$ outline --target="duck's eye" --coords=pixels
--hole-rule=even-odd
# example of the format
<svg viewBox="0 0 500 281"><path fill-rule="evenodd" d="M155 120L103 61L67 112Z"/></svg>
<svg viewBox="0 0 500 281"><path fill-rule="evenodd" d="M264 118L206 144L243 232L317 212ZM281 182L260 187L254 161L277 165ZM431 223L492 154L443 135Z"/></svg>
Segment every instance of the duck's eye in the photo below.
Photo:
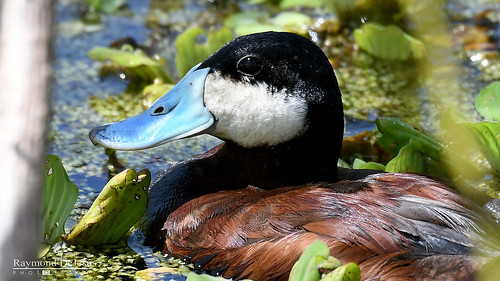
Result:
<svg viewBox="0 0 500 281"><path fill-rule="evenodd" d="M238 61L237 66L237 70L241 73L248 76L254 76L261 72L263 66L261 62L257 57L251 56L245 56Z"/></svg>

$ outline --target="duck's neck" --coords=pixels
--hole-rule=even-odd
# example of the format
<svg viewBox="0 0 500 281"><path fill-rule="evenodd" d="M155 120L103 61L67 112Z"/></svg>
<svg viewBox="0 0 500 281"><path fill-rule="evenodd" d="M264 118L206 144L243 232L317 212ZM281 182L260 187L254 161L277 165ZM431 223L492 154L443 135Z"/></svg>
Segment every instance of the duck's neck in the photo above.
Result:
<svg viewBox="0 0 500 281"><path fill-rule="evenodd" d="M165 233L161 230L167 217L179 207L190 200L208 194L224 190L231 190L245 188L250 185L264 189L271 189L317 182L332 182L338 180L337 163L340 143L335 143L335 136L319 139L312 135L305 135L305 138L299 138L288 143L271 147L244 148L232 142L226 142L195 158L177 165L168 170L166 174L159 177L153 184L149 193L149 206L147 211L145 225L147 234L146 245L161 246L165 238Z"/></svg>
<svg viewBox="0 0 500 281"><path fill-rule="evenodd" d="M337 168L338 151L338 146L333 143L320 144L322 140L317 140L313 143L303 139L298 139L287 143L271 147L245 148L239 146L231 142L226 142L217 153L218 162L220 161L213 172L216 175L223 172L221 179L230 180L231 184L241 187L245 187L251 185L264 189L270 189L293 185L300 185L313 182L328 181L330 182L338 180ZM218 187L222 189L227 189L220 186Z"/></svg>

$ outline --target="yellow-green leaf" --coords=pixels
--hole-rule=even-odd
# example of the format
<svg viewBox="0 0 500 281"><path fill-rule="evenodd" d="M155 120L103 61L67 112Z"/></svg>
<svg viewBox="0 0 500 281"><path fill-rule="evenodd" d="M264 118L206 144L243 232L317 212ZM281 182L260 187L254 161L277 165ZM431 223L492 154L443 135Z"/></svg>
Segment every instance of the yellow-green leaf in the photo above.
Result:
<svg viewBox="0 0 500 281"><path fill-rule="evenodd" d="M120 173L114 177L107 183L88 211L80 221L71 231L66 239L69 244L94 245L109 244L117 242L144 213L147 206L147 195L151 177L148 170L143 170L137 173L133 170L129 169Z"/></svg>
<svg viewBox="0 0 500 281"><path fill-rule="evenodd" d="M403 32L399 27L392 25L385 26L374 23L365 23L362 27L355 30L354 33L355 40L359 47L372 55L383 59L396 60L405 60L411 58L421 59L425 54L425 47L422 42Z"/></svg>

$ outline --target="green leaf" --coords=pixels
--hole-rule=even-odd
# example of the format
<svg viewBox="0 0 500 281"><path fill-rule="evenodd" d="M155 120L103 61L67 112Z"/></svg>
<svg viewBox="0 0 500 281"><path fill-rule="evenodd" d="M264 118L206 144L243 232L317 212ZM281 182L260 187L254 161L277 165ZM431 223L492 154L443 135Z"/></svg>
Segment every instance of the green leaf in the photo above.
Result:
<svg viewBox="0 0 500 281"><path fill-rule="evenodd" d="M299 7L318 8L323 6L323 1L325 0L282 0L279 5L279 7L283 9Z"/></svg>
<svg viewBox="0 0 500 281"><path fill-rule="evenodd" d="M407 172L416 173L424 173L425 156L424 156L420 146L416 141L410 140L410 142L406 145L401 148L397 156L387 163L385 171L389 172L402 173L409 173Z"/></svg>
<svg viewBox="0 0 500 281"><path fill-rule="evenodd" d="M205 30L199 27L194 27L185 31L185 32L178 36L175 43L177 53L176 56L176 64L179 76L180 77L184 76L192 67L198 63L203 61L225 44L234 38L232 31L226 27L222 27L219 31L211 30L208 34L206 42L202 44L198 44L196 41L198 36L207 34Z"/></svg>
<svg viewBox="0 0 500 281"><path fill-rule="evenodd" d="M357 281L361 280L361 275L360 270L358 265L354 263L349 263L347 264L339 267L325 275L321 280L322 281Z"/></svg>
<svg viewBox="0 0 500 281"><path fill-rule="evenodd" d="M329 255L329 248L324 242L320 240L316 240L307 247L302 254L299 259L294 265L290 273L289 281L297 281L316 280L320 280L320 274L318 270L318 265L326 261Z"/></svg>
<svg viewBox="0 0 500 281"><path fill-rule="evenodd" d="M147 205L147 195L151 177L148 170L143 170L137 173L133 170L129 169L120 173L114 177L107 183L88 211L80 221L71 231L66 239L68 243L72 244L89 245L98 245L115 243L129 230L131 226L137 222L145 212Z"/></svg>
<svg viewBox="0 0 500 281"><path fill-rule="evenodd" d="M288 11L284 11L286 12L281 12L271 19L271 23L279 27L285 28L286 27L302 27L302 25L308 25L312 23L312 19L308 15L298 12Z"/></svg>
<svg viewBox="0 0 500 281"><path fill-rule="evenodd" d="M425 154L434 159L439 159L441 154L445 148L444 146L432 138L420 132L409 125L401 121L397 118L389 117L379 117L376 121L378 131L383 135L379 138L379 142L386 151L393 152L394 150L398 151L412 140L421 147L422 150Z"/></svg>
<svg viewBox="0 0 500 281"><path fill-rule="evenodd" d="M491 166L495 171L496 175L500 175L500 123L496 123L485 121L481 122L475 123L462 123L462 125L469 129L479 143L479 147L488 161Z"/></svg>
<svg viewBox="0 0 500 281"><path fill-rule="evenodd" d="M495 81L482 89L478 95L475 101L475 105L476 109L486 120L491 121L496 121L494 122L500 121L500 81Z"/></svg>
<svg viewBox="0 0 500 281"><path fill-rule="evenodd" d="M385 171L385 169L386 167L382 164L374 162L366 162L358 158L356 158L353 163L353 169L369 169Z"/></svg>
<svg viewBox="0 0 500 281"><path fill-rule="evenodd" d="M425 54L425 47L422 42L403 32L399 27L392 25L384 26L374 23L365 23L359 30L359 28L354 31L354 36L357 43L361 48L372 55L383 59L396 60L405 60L411 57L417 59L422 58Z"/></svg>
<svg viewBox="0 0 500 281"><path fill-rule="evenodd" d="M166 83L174 83L173 79L164 72L159 62L150 58L140 49L133 50L131 46L125 44L121 49L117 49L104 47L94 47L88 54L89 57L95 60L103 62L110 62L115 69L127 71L134 76L132 77L143 81L141 82L148 84L153 83L154 81Z"/></svg>
<svg viewBox="0 0 500 281"><path fill-rule="evenodd" d="M268 13L264 12L252 11L243 11L245 12L241 12L233 14L232 14L227 18L226 18L223 25L233 30L235 30L238 26L248 24L253 24L266 21L269 18Z"/></svg>
<svg viewBox="0 0 500 281"><path fill-rule="evenodd" d="M45 167L45 187L43 197L42 222L44 238L43 239L44 243L52 245L58 236L65 234L64 227L67 219L78 197L78 187L70 181L59 157L48 154Z"/></svg>

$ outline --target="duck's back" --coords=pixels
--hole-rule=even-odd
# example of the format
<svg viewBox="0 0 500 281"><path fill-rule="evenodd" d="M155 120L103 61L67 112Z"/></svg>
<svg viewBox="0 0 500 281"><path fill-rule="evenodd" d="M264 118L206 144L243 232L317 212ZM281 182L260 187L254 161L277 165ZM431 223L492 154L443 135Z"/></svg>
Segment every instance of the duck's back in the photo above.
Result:
<svg viewBox="0 0 500 281"><path fill-rule="evenodd" d="M252 187L235 191L223 191L192 200L170 215L164 226L167 239L163 251L190 259L202 269L213 270L228 277L264 280L286 279L293 264L308 245L318 238L329 244L332 255L344 262L356 262L361 266L362 280L472 280L474 272L483 261L470 255L475 242L481 240L478 234L481 228L475 221L477 217L473 205L434 180L414 175L394 174L376 174L357 181L341 181L337 183L322 183L270 190L264 190Z"/></svg>

